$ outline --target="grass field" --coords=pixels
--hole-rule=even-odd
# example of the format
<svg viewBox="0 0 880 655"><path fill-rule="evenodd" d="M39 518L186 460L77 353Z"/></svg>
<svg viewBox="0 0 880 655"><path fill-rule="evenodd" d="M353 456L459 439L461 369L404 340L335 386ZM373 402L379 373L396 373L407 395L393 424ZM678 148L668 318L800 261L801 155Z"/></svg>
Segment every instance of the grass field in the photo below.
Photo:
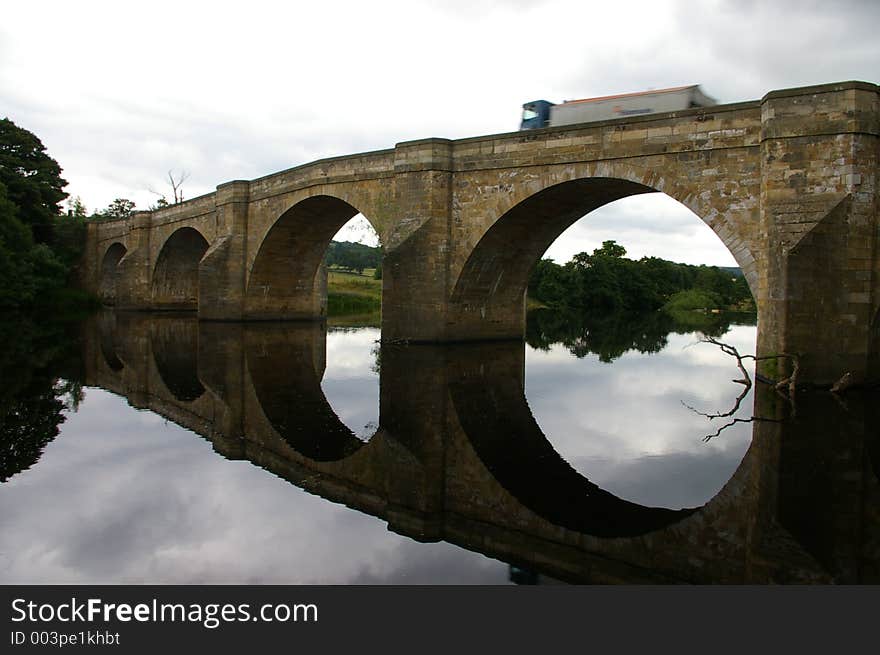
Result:
<svg viewBox="0 0 880 655"><path fill-rule="evenodd" d="M373 269L365 270L362 275L332 269L328 270L328 322L332 325L346 326L363 325L378 325L380 321L382 280L373 279Z"/></svg>

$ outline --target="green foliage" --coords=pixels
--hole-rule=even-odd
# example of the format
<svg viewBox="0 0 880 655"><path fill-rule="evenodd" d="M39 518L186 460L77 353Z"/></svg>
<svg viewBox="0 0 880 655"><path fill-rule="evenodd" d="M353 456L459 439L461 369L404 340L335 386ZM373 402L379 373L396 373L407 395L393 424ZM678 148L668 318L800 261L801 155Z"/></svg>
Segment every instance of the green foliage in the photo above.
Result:
<svg viewBox="0 0 880 655"><path fill-rule="evenodd" d="M375 312L377 309L375 301L370 297L347 294L328 294L328 315L365 314Z"/></svg>
<svg viewBox="0 0 880 655"><path fill-rule="evenodd" d="M52 244L53 220L61 212L58 204L68 196L63 190L67 183L61 176L61 168L55 160L48 156L42 143L34 134L17 126L7 118L0 120L0 182L6 187L8 199L18 208L18 219L30 228L34 242Z"/></svg>
<svg viewBox="0 0 880 655"><path fill-rule="evenodd" d="M68 215L73 218L84 220L88 218L88 213L85 205L80 197L77 196L68 201Z"/></svg>
<svg viewBox="0 0 880 655"><path fill-rule="evenodd" d="M331 241L325 256L325 261L327 265L360 274L366 269L380 267L382 254L380 248L354 242L341 242Z"/></svg>
<svg viewBox="0 0 880 655"><path fill-rule="evenodd" d="M602 363L610 363L630 350L649 354L661 351L666 345L670 333L686 333L698 331L708 336L720 337L727 332L731 324L753 324L753 317L729 313L718 314L684 313L684 321L676 313L652 312L637 314L622 312L594 312L568 309L564 310L543 309L530 312L527 316L526 339L529 345L536 349L548 350L555 344L561 344L579 359L594 353Z"/></svg>
<svg viewBox="0 0 880 655"><path fill-rule="evenodd" d="M337 271L330 271L328 277L328 319L332 325L378 325L380 318L382 282L372 277L368 277L353 273L345 273Z"/></svg>
<svg viewBox="0 0 880 655"><path fill-rule="evenodd" d="M614 241L606 241L591 254L579 253L562 267L551 260L540 260L536 266L529 281L529 296L550 307L571 310L599 310L607 312L639 313L663 308L682 291L693 289L702 292L677 299L675 309L682 310L686 299L689 309L737 308L743 310L755 309L745 277L733 275L730 271L712 267L680 264L657 258L643 258L637 261L625 258L626 250Z"/></svg>
<svg viewBox="0 0 880 655"><path fill-rule="evenodd" d="M0 339L6 346L0 350L0 459L0 482L4 482L15 474L32 466L40 457L44 448L60 432L58 427L64 420L63 409L76 407L82 397L79 345L76 339L77 326L44 319L37 321L27 317L6 315L0 323Z"/></svg>
<svg viewBox="0 0 880 655"><path fill-rule="evenodd" d="M718 308L722 306L723 302L721 295L715 292L702 288L692 288L677 292L671 297L668 302L664 305L664 309L676 311L690 311L711 308Z"/></svg>
<svg viewBox="0 0 880 655"><path fill-rule="evenodd" d="M135 202L124 198L116 198L106 209L98 212L97 217L104 219L122 219L130 217L135 208Z"/></svg>
<svg viewBox="0 0 880 655"><path fill-rule="evenodd" d="M66 280L67 269L64 264L46 244L35 243L31 231L26 224L19 220L20 210L7 198L5 186L0 182L0 309L33 305L50 289L63 286Z"/></svg>
<svg viewBox="0 0 880 655"><path fill-rule="evenodd" d="M62 215L59 204L68 195L62 190L66 183L60 176L61 170L57 163L46 154L44 146L35 135L4 118L0 123L0 309L46 306L67 283L84 250L86 209L79 198L73 200L68 217Z"/></svg>

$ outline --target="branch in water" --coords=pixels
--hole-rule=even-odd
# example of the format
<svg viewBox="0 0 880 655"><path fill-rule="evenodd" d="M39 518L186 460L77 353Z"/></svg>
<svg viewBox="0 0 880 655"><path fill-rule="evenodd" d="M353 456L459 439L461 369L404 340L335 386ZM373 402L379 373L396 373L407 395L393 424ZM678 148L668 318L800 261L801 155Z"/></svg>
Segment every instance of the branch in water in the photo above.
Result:
<svg viewBox="0 0 880 655"><path fill-rule="evenodd" d="M705 337L700 341L718 346L723 352L736 358L738 366L743 377L732 382L743 385L743 389L736 399L732 408L726 412L720 412L711 414L700 411L682 401L683 405L694 412L711 420L718 418L727 417L731 416L737 412L752 386L752 381L750 376L742 361L746 356L742 356L734 346L722 342L712 337Z"/></svg>
<svg viewBox="0 0 880 655"><path fill-rule="evenodd" d="M735 418L726 424L722 426L714 433L703 437L702 441L707 442L720 435L722 431L737 423L751 423L755 421L770 422L778 423L783 422L781 419L773 419L753 416L749 418Z"/></svg>
<svg viewBox="0 0 880 655"><path fill-rule="evenodd" d="M722 352L735 358L743 378L731 380L735 383L743 385L743 389L736 399L731 409L726 412L708 413L702 412L687 404L682 401L683 405L692 411L711 420L721 418L730 417L739 410L743 401L753 385L750 374L742 362L746 359L751 359L756 362L763 360L786 358L792 361L792 372L790 376L774 384L774 388L779 392L786 388L789 396L783 396L792 403L794 409L794 396L796 389L799 360L797 356L785 353L758 357L754 355L741 355L735 347L720 341L712 337L704 337L700 341L712 344L720 348ZM720 435L722 431L737 423L750 423L754 421L779 422L779 420L753 416L749 418L735 418L719 428L714 434L706 435L702 440L706 442Z"/></svg>

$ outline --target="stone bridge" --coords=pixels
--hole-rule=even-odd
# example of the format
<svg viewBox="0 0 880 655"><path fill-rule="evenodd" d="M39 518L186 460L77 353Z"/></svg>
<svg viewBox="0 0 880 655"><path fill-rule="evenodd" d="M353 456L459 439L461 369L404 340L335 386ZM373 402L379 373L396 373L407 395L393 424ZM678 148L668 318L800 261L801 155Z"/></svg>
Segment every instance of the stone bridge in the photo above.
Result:
<svg viewBox="0 0 880 655"><path fill-rule="evenodd" d="M364 443L338 419L319 386L325 366L326 331L320 321L289 324L199 322L193 317L109 313L94 321L86 338L85 382L123 395L134 407L149 409L206 438L226 458L249 461L307 491L386 521L390 529L420 541L444 540L545 575L572 582L607 583L816 583L880 582L880 413L877 403L851 392L841 404L826 391L799 398L797 416L782 422L755 422L752 444L731 479L704 506L674 510L642 506L614 496L583 477L561 458L533 418L523 392L524 342L427 346L382 345L378 431ZM773 391L759 384L755 413L766 418L786 419L786 406Z"/></svg>
<svg viewBox="0 0 880 655"><path fill-rule="evenodd" d="M362 213L375 229L383 246L382 335L388 341L447 342L523 337L524 294L529 273L543 252L568 226L597 207L626 196L660 191L685 204L715 232L742 268L759 306L759 353L788 352L801 354L801 379L827 385L848 371L858 380L876 379L880 369L878 168L880 121L878 86L858 81L770 92L762 100L641 117L457 140L433 139L401 143L392 149L318 161L254 180L222 183L214 193L166 208L89 226L84 283L110 304L135 309L191 309L203 320L320 319L326 308L325 272L320 262L331 238L354 214Z"/></svg>

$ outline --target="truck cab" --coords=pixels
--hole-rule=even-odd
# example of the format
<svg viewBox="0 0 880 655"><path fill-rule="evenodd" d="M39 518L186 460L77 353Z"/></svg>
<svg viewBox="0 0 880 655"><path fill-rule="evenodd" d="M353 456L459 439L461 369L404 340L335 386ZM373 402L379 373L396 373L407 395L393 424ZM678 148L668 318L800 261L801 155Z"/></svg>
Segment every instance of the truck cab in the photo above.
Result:
<svg viewBox="0 0 880 655"><path fill-rule="evenodd" d="M525 103L522 107L523 109L520 130L535 129L548 126L550 121L550 109L555 104L544 100L538 100Z"/></svg>

